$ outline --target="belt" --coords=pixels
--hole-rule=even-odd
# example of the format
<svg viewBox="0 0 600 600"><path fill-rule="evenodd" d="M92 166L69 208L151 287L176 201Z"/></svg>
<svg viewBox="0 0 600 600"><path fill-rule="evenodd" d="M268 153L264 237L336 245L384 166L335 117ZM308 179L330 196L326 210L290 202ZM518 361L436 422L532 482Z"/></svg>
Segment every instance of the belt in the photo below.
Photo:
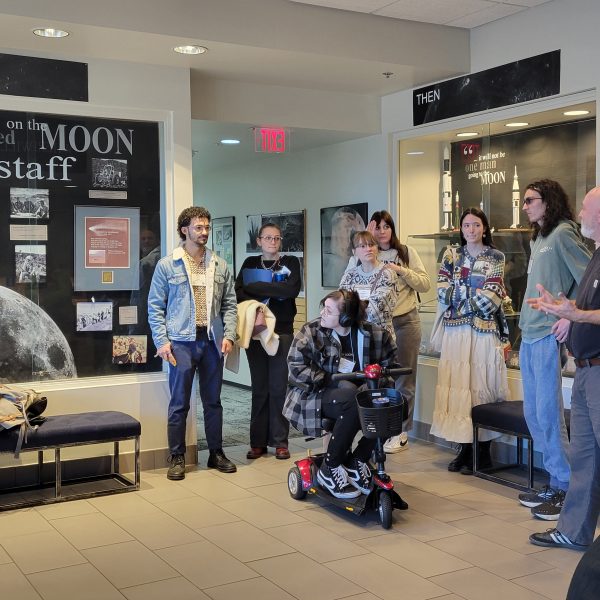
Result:
<svg viewBox="0 0 600 600"><path fill-rule="evenodd" d="M584 367L599 366L600 364L600 357L592 357L594 358L584 359L575 359L574 361L576 366L581 368Z"/></svg>

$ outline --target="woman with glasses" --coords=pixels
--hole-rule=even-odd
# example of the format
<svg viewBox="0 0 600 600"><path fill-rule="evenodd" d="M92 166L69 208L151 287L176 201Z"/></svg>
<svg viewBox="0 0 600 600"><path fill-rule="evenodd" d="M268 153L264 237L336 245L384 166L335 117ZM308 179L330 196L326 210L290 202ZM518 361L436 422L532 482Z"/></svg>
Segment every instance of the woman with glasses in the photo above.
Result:
<svg viewBox="0 0 600 600"><path fill-rule="evenodd" d="M336 420L325 458L317 474L317 481L336 498L353 498L370 492L371 473L368 462L377 440L362 437L352 452L353 439L361 428L356 400L357 386L349 381L333 382L332 375L336 373L349 373L362 370L368 364L377 363L385 367L394 366L396 347L389 332L377 325L365 321L365 308L355 291L336 290L321 299L321 317L305 323L294 339L288 356L289 374L289 385L284 407L284 414L296 429L310 436L322 436L321 418L326 417Z"/></svg>
<svg viewBox="0 0 600 600"><path fill-rule="evenodd" d="M449 471L472 474L473 455L472 451L473 431L471 414L472 406L509 399L507 374L503 351L506 333L505 322L500 323L497 317L505 291L503 279L505 255L494 247L487 217L479 208L467 208L460 217L460 248L448 247L444 254L438 276L438 299L444 310L443 333L431 434L460 444L460 452L448 466ZM479 435L479 467L484 468L491 466L490 443L499 434L484 430Z"/></svg>
<svg viewBox="0 0 600 600"><path fill-rule="evenodd" d="M269 446L275 448L276 459L286 459L290 457L288 446L289 422L281 415L287 386L288 371L286 358L293 339L293 323L297 311L295 300L301 290L301 276L300 263L297 257L280 254L282 239L280 227L273 223L266 223L260 228L256 242L262 254L249 257L244 261L236 279L235 288L238 303L249 300L256 300L267 304L276 319L275 332L279 337L278 353L269 357L259 340L252 340L246 351L250 370L252 395L250 430L250 448L247 454L247 459L255 459L266 453ZM260 281L244 283L244 269L260 269L266 272Z"/></svg>
<svg viewBox="0 0 600 600"><path fill-rule="evenodd" d="M400 452L408 447L408 431L412 430L415 396L418 356L421 339L421 323L418 311L418 299L417 294L429 291L431 284L430 279L417 252L411 247L401 243L397 236L394 222L390 213L384 210L374 212L367 228L377 240L379 250L378 259L387 265L397 276L396 281L398 297L393 313L393 325L398 350L397 363L402 367L412 368L412 373L398 377L395 384L396 388L404 397L408 407L408 418L403 424L403 432L387 440L383 447L386 453ZM354 255L349 262L347 270L357 266L357 259Z"/></svg>
<svg viewBox="0 0 600 600"><path fill-rule="evenodd" d="M357 292L361 300L367 301L366 316L367 320L380 326L389 331L395 342L395 335L392 320L398 296L396 282L396 275L387 265L379 260L378 255L379 251L377 242L372 233L366 230L355 233L352 239L353 254L357 259L358 265L346 271L340 283L340 288Z"/></svg>

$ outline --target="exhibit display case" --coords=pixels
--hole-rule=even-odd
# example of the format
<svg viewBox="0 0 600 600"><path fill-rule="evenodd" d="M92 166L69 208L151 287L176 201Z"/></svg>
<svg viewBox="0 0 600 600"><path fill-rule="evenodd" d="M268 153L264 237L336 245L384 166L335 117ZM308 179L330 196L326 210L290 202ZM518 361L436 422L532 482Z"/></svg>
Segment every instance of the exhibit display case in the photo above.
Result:
<svg viewBox="0 0 600 600"><path fill-rule="evenodd" d="M162 370L162 360L156 359L147 321L147 297L153 270L161 253L159 123L0 110L0 224L0 238L4 249L0 254L0 326L3 342L0 357L0 383L25 382Z"/></svg>
<svg viewBox="0 0 600 600"><path fill-rule="evenodd" d="M522 199L525 188L529 183L545 178L557 180L567 192L574 215L578 216L585 193L596 184L595 102L522 115L518 118L459 128L398 141L399 175L398 179L399 221L403 239L418 252L431 278L433 288L422 296L420 309L423 328L421 355L438 356L431 348L429 338L437 307L435 284L441 258L447 246L459 244L459 219L464 208L477 207L484 211L489 219L495 246L506 255L505 282L507 297L503 306L509 325L512 350L508 357L508 367L519 368L520 331L518 325L520 309L524 301L530 250L530 225L522 207Z"/></svg>

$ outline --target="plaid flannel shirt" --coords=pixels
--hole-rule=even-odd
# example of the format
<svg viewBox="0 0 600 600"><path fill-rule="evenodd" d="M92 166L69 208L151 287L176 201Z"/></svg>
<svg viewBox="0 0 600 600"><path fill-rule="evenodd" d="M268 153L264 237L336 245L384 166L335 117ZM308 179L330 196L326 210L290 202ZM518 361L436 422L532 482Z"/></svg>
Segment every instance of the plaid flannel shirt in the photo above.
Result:
<svg viewBox="0 0 600 600"><path fill-rule="evenodd" d="M315 319L304 324L294 339L288 355L289 379L283 414L294 428L309 436L319 437L322 433L321 424L321 395L331 374L337 373L340 358L341 346L331 330L320 326L320 319ZM362 340L362 367L374 363L387 367L394 365L396 354L396 346L389 332L381 327L365 321L358 329L358 335Z"/></svg>

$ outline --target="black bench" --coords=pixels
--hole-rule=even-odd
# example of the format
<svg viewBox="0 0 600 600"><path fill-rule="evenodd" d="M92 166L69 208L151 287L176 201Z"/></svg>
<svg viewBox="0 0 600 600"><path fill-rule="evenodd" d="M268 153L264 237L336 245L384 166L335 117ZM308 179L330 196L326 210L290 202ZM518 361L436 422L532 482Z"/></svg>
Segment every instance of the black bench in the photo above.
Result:
<svg viewBox="0 0 600 600"><path fill-rule="evenodd" d="M23 443L21 452L38 451L37 477L36 484L5 488L0 491L0 510L4 510L98 496L107 494L131 491L139 489L140 477L140 445L141 425L136 419L124 413L116 411L103 411L51 416L35 430L29 430L27 441ZM110 473L85 477L63 479L62 472L61 449L100 443L114 443L114 452L112 456ZM119 443L128 440L134 440L134 477L133 481L120 474L119 455ZM52 486L42 483L43 455L44 450L54 450L54 467L55 475ZM1 433L0 438L0 452L14 453L18 437L18 427ZM48 487L53 487L53 494L48 494ZM101 485L94 483L103 481Z"/></svg>
<svg viewBox="0 0 600 600"><path fill-rule="evenodd" d="M524 416L523 407L523 401L501 401L503 402L492 403L475 406L472 410L473 436L473 475L524 491L534 490L534 444ZM480 429L490 430L516 437L517 441L517 462L512 464L505 464L484 469L480 469L478 462L478 434ZM496 475L497 472L515 468L524 469L524 463L523 442L527 439L527 485L523 485L515 481ZM570 410L564 410L567 431L570 432Z"/></svg>

